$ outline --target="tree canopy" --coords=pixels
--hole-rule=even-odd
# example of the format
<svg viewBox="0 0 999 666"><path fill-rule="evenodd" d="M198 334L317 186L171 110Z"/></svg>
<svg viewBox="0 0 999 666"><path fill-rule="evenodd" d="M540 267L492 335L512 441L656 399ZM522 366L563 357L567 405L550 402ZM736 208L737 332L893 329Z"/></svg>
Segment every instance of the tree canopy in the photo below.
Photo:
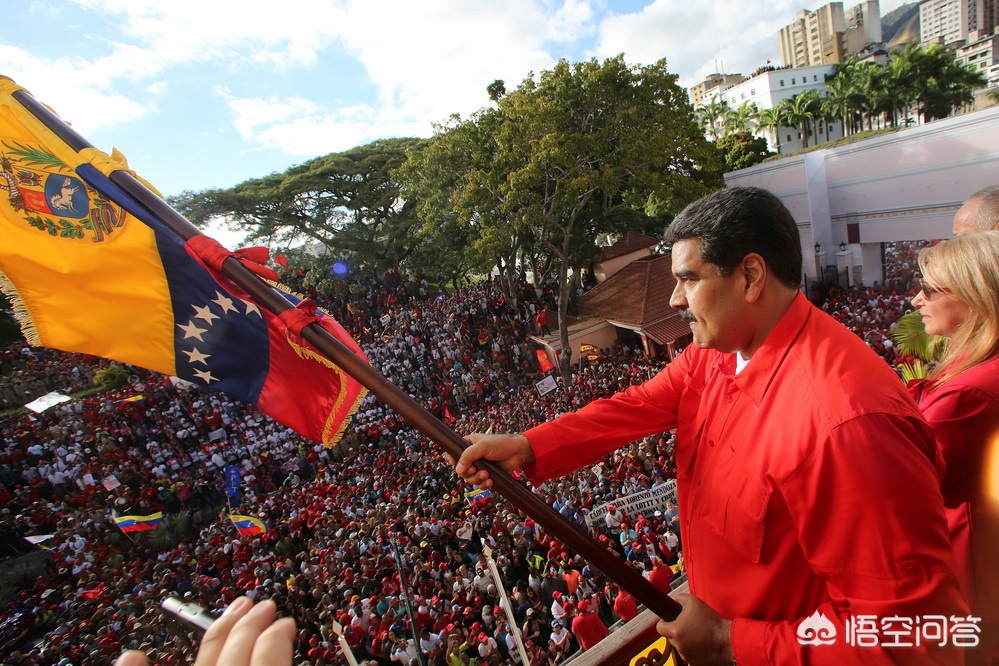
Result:
<svg viewBox="0 0 999 666"><path fill-rule="evenodd" d="M481 255L513 264L519 256L548 257L557 265L559 280L559 327L562 332L562 367L565 372L570 357L566 319L571 289L569 271L582 265L596 253L595 237L621 224L614 212L625 207L652 217L676 213L688 203L722 185L720 155L699 129L685 93L663 60L648 66L630 66L620 56L600 62L594 59L578 63L560 62L552 69L524 81L512 92L496 82L489 88L497 104L463 121L458 117L438 131L424 150L415 152L406 169L404 192L413 194L424 220L472 227Z"/></svg>
<svg viewBox="0 0 999 666"><path fill-rule="evenodd" d="M251 242L262 240L275 247L292 247L316 241L377 271L397 270L414 251L419 240L416 233L420 226L413 202L402 199L394 171L405 162L407 152L422 145L423 139L402 138L383 140L314 159L280 173L246 181L228 189L212 189L196 193L184 192L170 202L193 223L203 225L214 220L223 220L229 227L247 232L247 240Z"/></svg>

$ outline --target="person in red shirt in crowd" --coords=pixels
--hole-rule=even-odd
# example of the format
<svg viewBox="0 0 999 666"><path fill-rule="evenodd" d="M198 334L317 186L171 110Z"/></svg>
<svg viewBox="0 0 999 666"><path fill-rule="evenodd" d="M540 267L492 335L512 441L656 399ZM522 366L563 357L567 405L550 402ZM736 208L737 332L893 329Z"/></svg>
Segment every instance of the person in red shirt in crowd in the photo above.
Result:
<svg viewBox="0 0 999 666"><path fill-rule="evenodd" d="M608 628L599 617L595 611L590 610L590 601L585 599L578 602L577 607L578 611L571 624L571 632L577 639L584 650L591 648L609 634Z"/></svg>
<svg viewBox="0 0 999 666"><path fill-rule="evenodd" d="M628 622L639 614L637 603L633 596L625 590L621 590L614 584L609 583L607 593L614 598L613 607L614 613L618 615L624 622Z"/></svg>
<svg viewBox="0 0 999 666"><path fill-rule="evenodd" d="M672 621L660 621L658 629L689 663L787 664L804 663L962 663L964 649L950 641L919 641L910 633L907 647L891 647L889 634L870 647L848 639L857 618L945 616L974 629L957 581L939 484L939 461L931 430L892 370L857 336L809 303L799 289L803 252L796 222L779 198L760 188L721 189L688 206L667 229L676 284L670 302L691 325L694 343L653 379L518 435L471 435L455 471L467 482L491 488L489 474L474 465L479 458L498 462L506 472L522 468L535 485L595 462L613 450L643 437L676 428L677 490L690 594L676 596L684 610Z"/></svg>

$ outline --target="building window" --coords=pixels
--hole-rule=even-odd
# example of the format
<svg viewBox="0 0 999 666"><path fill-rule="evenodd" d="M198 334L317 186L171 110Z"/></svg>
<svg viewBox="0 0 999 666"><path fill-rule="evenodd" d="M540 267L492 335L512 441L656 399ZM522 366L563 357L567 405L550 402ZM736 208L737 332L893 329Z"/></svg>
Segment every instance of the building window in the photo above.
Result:
<svg viewBox="0 0 999 666"><path fill-rule="evenodd" d="M793 78L791 80L791 85L795 85L797 79Z"/></svg>
<svg viewBox="0 0 999 666"><path fill-rule="evenodd" d="M788 134L786 139L789 143L792 139L792 138L790 134Z"/></svg>
<svg viewBox="0 0 999 666"><path fill-rule="evenodd" d="M750 95L755 96L756 92L755 89L751 89Z"/></svg>
<svg viewBox="0 0 999 666"><path fill-rule="evenodd" d="M779 83L782 88L785 84L784 80L780 80Z"/></svg>
<svg viewBox="0 0 999 666"><path fill-rule="evenodd" d="M813 82L817 82L817 75L813 75Z"/></svg>

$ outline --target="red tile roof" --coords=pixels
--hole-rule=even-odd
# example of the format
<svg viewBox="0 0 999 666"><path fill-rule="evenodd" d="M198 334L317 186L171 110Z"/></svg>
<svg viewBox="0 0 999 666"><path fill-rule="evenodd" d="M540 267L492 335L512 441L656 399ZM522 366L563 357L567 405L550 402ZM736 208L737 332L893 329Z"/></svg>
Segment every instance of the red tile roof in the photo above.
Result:
<svg viewBox="0 0 999 666"><path fill-rule="evenodd" d="M590 316L623 323L638 329L660 344L665 344L690 333L689 323L678 318L678 312L669 305L669 300L676 283L671 270L671 258L669 254L644 257L630 263L618 273L580 297L578 305L579 316Z"/></svg>
<svg viewBox="0 0 999 666"><path fill-rule="evenodd" d="M604 261L629 254L639 250L646 250L656 246L662 241L660 239L642 234L632 231L628 231L624 236L612 245L607 247L602 248L598 261Z"/></svg>

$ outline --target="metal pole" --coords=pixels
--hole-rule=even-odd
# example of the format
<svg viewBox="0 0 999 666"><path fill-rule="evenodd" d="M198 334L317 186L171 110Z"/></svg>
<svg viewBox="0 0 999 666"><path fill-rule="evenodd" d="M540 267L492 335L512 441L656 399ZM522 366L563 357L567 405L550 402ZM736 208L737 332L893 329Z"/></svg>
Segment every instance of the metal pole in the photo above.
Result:
<svg viewBox="0 0 999 666"><path fill-rule="evenodd" d="M530 661L528 657L519 626L516 622L513 615L513 609L506 592L495 563L492 557L492 549L482 540L483 549L489 569L501 598L501 606L511 628L511 632L514 636L521 659L522 666L530 666Z"/></svg>
<svg viewBox="0 0 999 666"><path fill-rule="evenodd" d="M420 648L419 637L417 626L411 605L412 595L410 586L406 583L404 567L402 565L402 558L397 541L394 536L390 536L389 540L395 556L395 562L396 568L400 581L400 587L405 596L405 609L410 625L410 636L414 642L418 655L421 666L427 666L427 661L425 656Z"/></svg>

